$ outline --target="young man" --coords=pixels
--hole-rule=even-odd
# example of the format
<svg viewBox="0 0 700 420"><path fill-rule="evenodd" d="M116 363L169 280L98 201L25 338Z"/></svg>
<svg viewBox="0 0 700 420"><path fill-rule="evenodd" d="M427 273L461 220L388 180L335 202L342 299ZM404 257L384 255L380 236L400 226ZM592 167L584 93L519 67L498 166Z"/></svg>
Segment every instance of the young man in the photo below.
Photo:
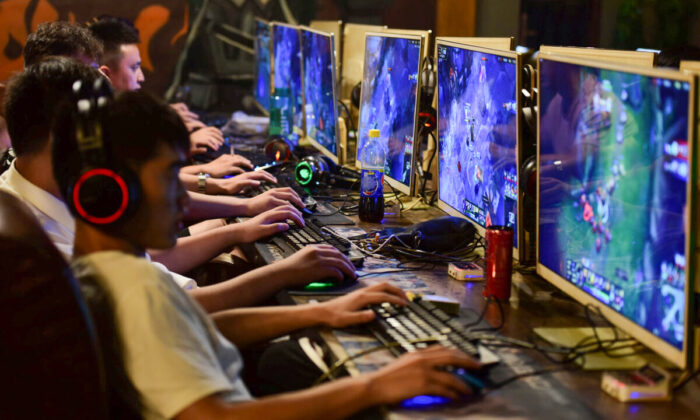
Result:
<svg viewBox="0 0 700 420"><path fill-rule="evenodd" d="M61 102L71 97L74 80L83 80L90 83L103 76L97 71L69 58L52 57L30 66L12 79L5 98L5 108L10 136L17 157L8 170L0 176L0 188L16 195L28 205L58 249L70 260L73 250L75 230L75 221L65 204L52 173L50 130L51 120ZM233 243L250 241L288 228L287 223L279 223L289 218L303 224L299 211L289 205L278 206L282 199L261 196L250 200L230 198L237 201L237 211L259 215L244 223L225 226L188 238L181 238L177 251L170 250L160 257L173 268L185 271L196 261L206 260ZM197 289L192 279L174 274L175 279L181 287L189 289L205 308L212 311L235 306L244 306L258 303L286 286L299 285L323 277L322 272L342 279L342 273L354 277L351 264L339 253L328 259L324 269L309 272L304 276L284 271L284 265L255 270L217 285ZM300 257L320 262L321 256L308 251ZM274 273L274 281L266 281L270 271ZM275 205L272 210L264 211L269 204ZM161 264L157 266L163 271L168 271Z"/></svg>
<svg viewBox="0 0 700 420"><path fill-rule="evenodd" d="M95 38L87 28L64 21L41 23L35 31L28 35L23 52L25 68L38 62L48 56L63 56L73 58L93 68L98 68L103 51L100 41Z"/></svg>
<svg viewBox="0 0 700 420"><path fill-rule="evenodd" d="M100 70L110 79L116 91L132 91L140 89L145 79L141 66L141 60L138 47L140 39L138 30L126 19L110 16L101 16L90 23L89 28L93 35L102 42L104 49L104 54L100 64ZM205 165L189 165L183 168L183 179L189 190L197 190L197 180L196 175L201 172L209 174L214 178L208 181L208 187L214 193L223 193L234 194L239 191L232 187L234 180L220 180L223 176L243 172L240 167L251 169L253 165L246 159L237 155L224 155L215 161ZM206 146L216 151L224 142L223 134L216 127L206 127L195 118L196 114L191 113L184 104L177 104L174 108L183 119L189 129L198 129L190 134L191 144L190 154L206 152ZM212 170L210 166L218 166Z"/></svg>
<svg viewBox="0 0 700 420"><path fill-rule="evenodd" d="M437 368L444 366L478 368L478 363L456 350L433 347L403 357L383 369L355 378L345 378L307 390L253 400L240 377L242 362L236 346L245 347L306 327L321 325L337 328L370 321L374 316L372 311L363 309L368 305L383 302L406 304L401 290L387 284L381 284L323 303L297 306L237 309L220 312L210 318L162 272L154 271L140 256L145 248L166 248L174 245L187 197L177 173L185 158L188 148L187 130L175 112L141 92L124 92L106 106L98 121L102 129L102 147L111 165L127 167L135 173L141 188L142 199L133 213L113 226L95 226L81 219L77 219L74 270L79 279L88 275L101 285L112 302L117 332L122 342L124 363L129 378L140 394L144 418L210 419L309 418L343 418L368 406L395 402L419 394L432 394L456 398L469 392L468 387L454 376ZM64 195L88 162L81 161L75 134L76 120L72 112L61 112L54 127L54 174ZM157 131L145 130L150 124L157 124Z"/></svg>

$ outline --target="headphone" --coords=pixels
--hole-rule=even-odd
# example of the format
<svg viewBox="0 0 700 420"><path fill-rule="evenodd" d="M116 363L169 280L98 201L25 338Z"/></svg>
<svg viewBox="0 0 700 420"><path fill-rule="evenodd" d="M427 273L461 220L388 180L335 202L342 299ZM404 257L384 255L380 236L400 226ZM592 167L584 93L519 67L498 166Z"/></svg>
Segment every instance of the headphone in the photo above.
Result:
<svg viewBox="0 0 700 420"><path fill-rule="evenodd" d="M342 188L350 189L354 187L359 187L359 176L355 173L344 168L339 167L329 158L319 153L304 157L295 167L295 178L299 185L303 187L315 187L321 185L327 185Z"/></svg>
<svg viewBox="0 0 700 420"><path fill-rule="evenodd" d="M265 154L268 158L272 159L276 162L282 162L290 160L292 156L291 147L287 141L283 136L277 135L272 135L264 145L263 148Z"/></svg>
<svg viewBox="0 0 700 420"><path fill-rule="evenodd" d="M360 105L361 97L361 82L358 82L353 88L351 92L351 102L354 107L358 109L359 109Z"/></svg>
<svg viewBox="0 0 700 420"><path fill-rule="evenodd" d="M434 60L432 56L428 55L424 58L421 68L421 73L420 77L421 83L421 111L425 110L431 107L437 83L436 78Z"/></svg>
<svg viewBox="0 0 700 420"><path fill-rule="evenodd" d="M81 80L75 81L72 88L75 101L73 111L76 123L75 134L79 156L80 175L71 180L64 196L67 203L76 215L90 224L106 227L113 226L132 214L141 198L141 188L137 175L130 169L116 165L111 160L108 149L104 142L101 122L105 108L113 97L112 87L102 78L98 78L92 86Z"/></svg>

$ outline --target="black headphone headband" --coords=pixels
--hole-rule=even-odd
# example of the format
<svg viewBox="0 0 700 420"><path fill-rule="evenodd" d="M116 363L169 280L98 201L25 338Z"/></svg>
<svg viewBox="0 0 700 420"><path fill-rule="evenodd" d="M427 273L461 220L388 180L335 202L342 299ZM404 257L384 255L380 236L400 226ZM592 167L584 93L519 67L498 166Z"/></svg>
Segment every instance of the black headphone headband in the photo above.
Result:
<svg viewBox="0 0 700 420"><path fill-rule="evenodd" d="M64 196L67 202L77 216L90 223L101 226L113 225L132 212L140 196L140 185L137 178L133 172L123 168L117 168L113 163L108 149L105 145L101 121L107 105L113 97L111 86L102 78L98 78L92 86L81 80L75 81L72 88L74 96L75 136L78 152L78 176L71 182Z"/></svg>

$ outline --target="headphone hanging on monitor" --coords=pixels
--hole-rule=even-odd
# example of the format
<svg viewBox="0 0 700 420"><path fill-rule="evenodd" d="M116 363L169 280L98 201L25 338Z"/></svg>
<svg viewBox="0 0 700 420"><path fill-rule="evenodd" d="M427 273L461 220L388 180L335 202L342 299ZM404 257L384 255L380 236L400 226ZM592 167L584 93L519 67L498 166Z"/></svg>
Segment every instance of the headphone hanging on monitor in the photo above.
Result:
<svg viewBox="0 0 700 420"><path fill-rule="evenodd" d="M79 155L80 172L78 176L70 182L67 190L63 196L76 215L87 222L99 226L112 226L127 217L134 211L141 196L141 187L137 176L133 171L125 167L119 167L112 162L108 147L104 142L101 122L105 108L113 96L111 86L102 78L98 78L92 86L80 80L73 83L75 127L75 134Z"/></svg>
<svg viewBox="0 0 700 420"><path fill-rule="evenodd" d="M420 79L421 83L421 93L419 115L419 129L426 134L433 131L436 127L436 112L432 105L436 87L436 77L433 56L426 56L422 62Z"/></svg>
<svg viewBox="0 0 700 420"><path fill-rule="evenodd" d="M434 61L432 56L429 55L424 58L421 68L421 105L422 111L432 106L432 103L436 87L436 78Z"/></svg>

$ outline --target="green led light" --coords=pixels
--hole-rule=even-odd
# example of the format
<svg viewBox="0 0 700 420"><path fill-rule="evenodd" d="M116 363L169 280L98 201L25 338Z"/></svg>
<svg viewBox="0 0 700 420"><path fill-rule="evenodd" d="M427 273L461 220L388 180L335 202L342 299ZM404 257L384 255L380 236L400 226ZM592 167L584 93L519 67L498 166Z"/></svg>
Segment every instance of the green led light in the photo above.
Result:
<svg viewBox="0 0 700 420"><path fill-rule="evenodd" d="M295 172L295 176L298 183L304 186L310 183L313 177L313 171L310 165L306 162L302 162L297 165Z"/></svg>
<svg viewBox="0 0 700 420"><path fill-rule="evenodd" d="M317 290L329 288L335 286L335 284L334 283L322 282L313 282L306 285L304 289L307 290Z"/></svg>

